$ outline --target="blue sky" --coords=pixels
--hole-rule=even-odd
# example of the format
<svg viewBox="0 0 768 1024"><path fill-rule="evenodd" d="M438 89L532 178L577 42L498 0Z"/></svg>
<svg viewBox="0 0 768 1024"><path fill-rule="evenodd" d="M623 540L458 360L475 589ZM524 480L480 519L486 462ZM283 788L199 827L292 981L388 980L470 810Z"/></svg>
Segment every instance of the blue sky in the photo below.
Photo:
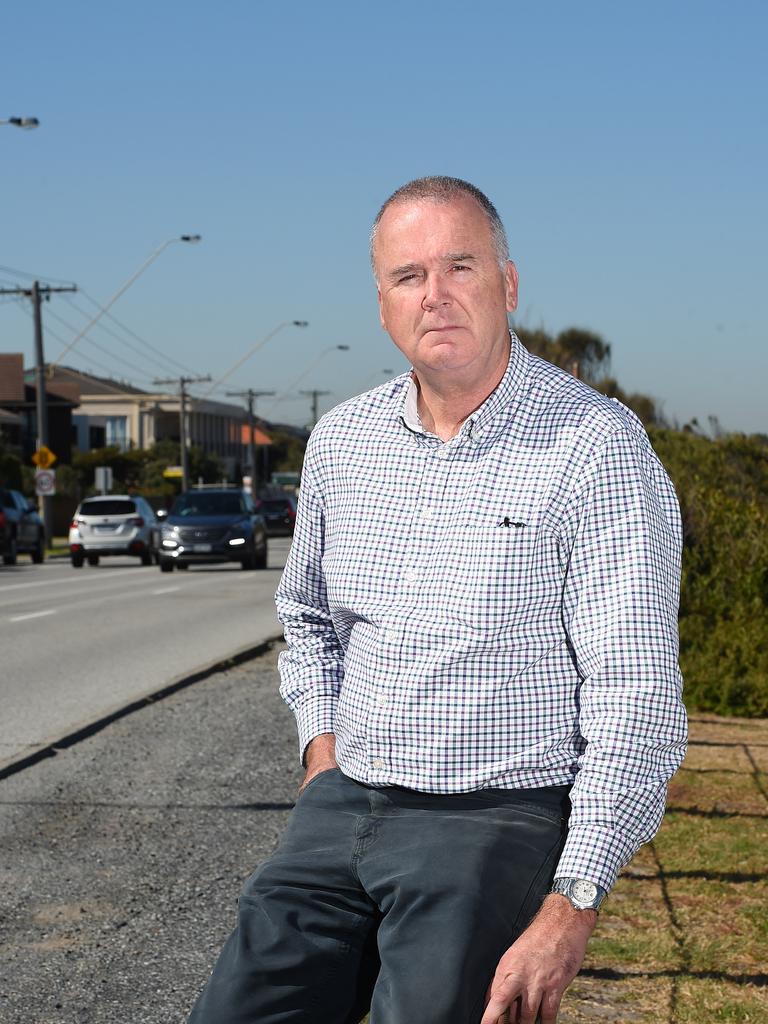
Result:
<svg viewBox="0 0 768 1024"><path fill-rule="evenodd" d="M595 330L613 345L613 371L625 389L650 393L679 422L716 415L726 429L768 433L766 274L766 4L754 2L509 2L266 2L74 3L31 2L6 13L0 52L0 116L35 114L42 125L33 133L0 127L0 267L0 285L29 282L18 271L52 282L73 281L103 304L166 238L201 232L200 246L171 245L112 308L121 323L190 371L219 377L278 323L299 317L311 322L306 331L288 326L226 382L226 387L273 389L287 398L259 401L260 413L290 422L307 423L310 405L298 388L327 389L322 410L406 367L379 324L367 259L367 230L382 200L403 181L429 172L464 176L484 189L500 209L521 277L520 322L555 332L573 324ZM90 334L101 350L79 343L66 362L147 385L154 375L169 376L175 365L143 360L148 351L113 323ZM54 359L94 307L82 295L52 298L44 310L47 358ZM32 324L23 302L0 299L0 351L23 351L32 362Z"/></svg>

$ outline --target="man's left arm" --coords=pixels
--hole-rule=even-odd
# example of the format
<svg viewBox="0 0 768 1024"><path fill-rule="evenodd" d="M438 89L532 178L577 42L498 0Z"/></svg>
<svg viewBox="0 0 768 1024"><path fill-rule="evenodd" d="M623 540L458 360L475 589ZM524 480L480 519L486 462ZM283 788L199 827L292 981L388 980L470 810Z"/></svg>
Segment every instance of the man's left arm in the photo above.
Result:
<svg viewBox="0 0 768 1024"><path fill-rule="evenodd" d="M581 683L579 693L579 727L584 746L571 796L572 809L567 840L554 877L585 879L610 891L619 872L642 844L654 837L663 816L667 782L684 757L687 730L678 660L678 612L681 545L680 515L674 489L639 424L614 432L596 451L581 478L566 519L564 543L566 569L562 610L564 626ZM596 917L594 910L576 910L565 896L549 895L534 921L502 958L492 984L482 1024L495 1024L505 1007L520 999L520 1024L531 1024L540 1012L542 1024L554 1023L562 993L579 970Z"/></svg>

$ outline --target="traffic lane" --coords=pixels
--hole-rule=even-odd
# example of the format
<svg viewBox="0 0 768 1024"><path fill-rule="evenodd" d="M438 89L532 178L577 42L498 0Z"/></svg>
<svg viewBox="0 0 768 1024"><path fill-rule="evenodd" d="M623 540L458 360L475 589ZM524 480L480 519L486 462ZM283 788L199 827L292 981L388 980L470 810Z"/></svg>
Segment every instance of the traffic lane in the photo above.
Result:
<svg viewBox="0 0 768 1024"><path fill-rule="evenodd" d="M234 923L235 898L248 873L273 850L288 817L301 777L293 717L279 697L275 652L211 678L109 726L104 731L0 783L0 833L4 883L0 888L0 1018L8 1024L74 1024L81 1021L104 1024L125 1020L156 1024L185 1020L217 952Z"/></svg>
<svg viewBox="0 0 768 1024"><path fill-rule="evenodd" d="M158 591L169 585L177 576L158 572L157 567L143 567L134 559L117 557L96 567L76 569L62 559L34 568L38 571L30 576L16 575L6 579L0 575L0 625L14 616L23 616L71 607L85 590L88 594L114 592L129 597L131 587L138 585ZM243 572L239 565L232 563L194 566L185 573L178 573L178 580L194 577L200 574ZM282 569L289 549L290 541L272 539L269 549L269 568ZM151 581L162 581L161 585L152 588Z"/></svg>
<svg viewBox="0 0 768 1024"><path fill-rule="evenodd" d="M202 667L281 635L275 611L274 594L280 574L280 564L271 569L245 572L238 568L212 566L169 575L147 569L126 572L124 586L109 575L109 589L90 594L80 588L70 597L61 598L62 588L52 586L46 595L50 607L0 615L0 648L3 652L2 694L4 711L0 721L0 764L12 761ZM45 610L54 614L10 622L10 618ZM282 555L275 545L271 556L279 563L287 552L285 544ZM100 569L92 569L93 586L98 588Z"/></svg>

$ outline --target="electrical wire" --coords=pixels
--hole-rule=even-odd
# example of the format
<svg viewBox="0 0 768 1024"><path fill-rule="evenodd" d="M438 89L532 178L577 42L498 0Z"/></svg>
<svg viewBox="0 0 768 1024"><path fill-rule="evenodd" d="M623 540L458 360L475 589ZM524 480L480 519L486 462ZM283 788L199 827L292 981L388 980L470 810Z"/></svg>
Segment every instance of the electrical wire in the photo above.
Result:
<svg viewBox="0 0 768 1024"><path fill-rule="evenodd" d="M149 350L158 354L169 363L181 370L194 375L195 371L160 350L123 323L109 311L105 311L104 315L124 331ZM103 311L103 307L91 296L82 287L79 292L98 309Z"/></svg>
<svg viewBox="0 0 768 1024"><path fill-rule="evenodd" d="M150 379L144 376L147 370L143 367L139 367L120 356L110 351L90 337L82 339L95 348L103 354L116 361L123 364L141 375L143 379ZM69 323L53 311L49 309L47 311L47 318L52 318L62 325L76 334L79 329Z"/></svg>
<svg viewBox="0 0 768 1024"><path fill-rule="evenodd" d="M158 359L141 351L138 347L133 344L103 323L98 325L98 329L103 331L114 339L121 345L125 346L141 358L152 362L161 370L165 373L169 372L170 362L163 363ZM66 294L61 297L78 313L83 316L86 320L90 320L90 315L76 304Z"/></svg>

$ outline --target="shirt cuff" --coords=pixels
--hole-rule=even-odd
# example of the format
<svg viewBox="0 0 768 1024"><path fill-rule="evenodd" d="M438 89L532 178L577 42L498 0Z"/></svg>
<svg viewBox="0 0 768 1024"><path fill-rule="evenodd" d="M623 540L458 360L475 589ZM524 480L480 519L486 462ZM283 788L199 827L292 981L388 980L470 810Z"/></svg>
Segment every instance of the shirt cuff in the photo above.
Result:
<svg viewBox="0 0 768 1024"><path fill-rule="evenodd" d="M607 891L611 890L622 867L627 864L637 850L639 844L627 834L612 828L593 825L579 825L569 829L565 845L555 872L555 878L581 878L602 886Z"/></svg>
<svg viewBox="0 0 768 1024"><path fill-rule="evenodd" d="M337 696L330 694L323 694L312 697L294 709L298 732L300 758L302 766L306 767L305 760L306 748L315 737L324 733L334 733L335 717L338 700Z"/></svg>

